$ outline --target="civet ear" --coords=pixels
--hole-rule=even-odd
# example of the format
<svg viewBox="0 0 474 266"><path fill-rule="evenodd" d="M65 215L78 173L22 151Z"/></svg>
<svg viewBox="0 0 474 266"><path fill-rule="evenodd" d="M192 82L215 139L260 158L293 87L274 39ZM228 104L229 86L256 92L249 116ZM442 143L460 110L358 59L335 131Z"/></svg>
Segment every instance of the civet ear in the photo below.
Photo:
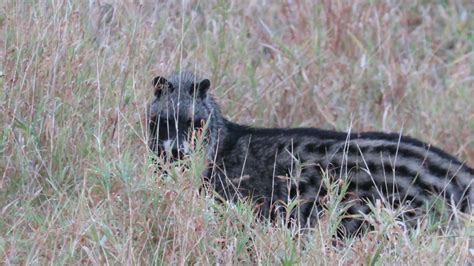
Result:
<svg viewBox="0 0 474 266"><path fill-rule="evenodd" d="M166 78L160 76L156 76L153 80L152 82L154 90L154 93L156 97L159 97L162 93L164 89L168 88L172 89L172 85L170 84Z"/></svg>
<svg viewBox="0 0 474 266"><path fill-rule="evenodd" d="M207 92L209 89L211 84L209 80L208 79L204 79L198 83L197 86L197 97L198 97L202 99L206 98L207 94Z"/></svg>

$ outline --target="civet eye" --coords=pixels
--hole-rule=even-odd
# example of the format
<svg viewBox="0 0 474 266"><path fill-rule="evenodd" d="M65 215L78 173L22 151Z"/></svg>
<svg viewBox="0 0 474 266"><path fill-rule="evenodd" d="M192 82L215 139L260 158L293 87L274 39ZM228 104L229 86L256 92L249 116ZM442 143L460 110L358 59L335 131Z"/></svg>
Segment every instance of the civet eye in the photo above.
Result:
<svg viewBox="0 0 474 266"><path fill-rule="evenodd" d="M204 119L200 119L200 120L195 121L194 126L196 128L200 128L204 127L205 123L205 120Z"/></svg>
<svg viewBox="0 0 474 266"><path fill-rule="evenodd" d="M160 126L167 127L171 127L173 126L173 122L170 120L164 118L160 118Z"/></svg>

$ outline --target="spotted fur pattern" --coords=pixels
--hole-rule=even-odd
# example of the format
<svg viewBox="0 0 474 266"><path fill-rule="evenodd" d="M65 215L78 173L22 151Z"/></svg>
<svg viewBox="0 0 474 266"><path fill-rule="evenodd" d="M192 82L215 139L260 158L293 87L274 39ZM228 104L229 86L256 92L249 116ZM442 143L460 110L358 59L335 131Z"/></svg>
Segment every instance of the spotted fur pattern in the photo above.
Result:
<svg viewBox="0 0 474 266"><path fill-rule="evenodd" d="M408 205L412 211L406 217L416 220L418 212L437 198L444 198L447 203L469 214L474 205L474 170L442 150L415 139L397 134L390 134L374 132L364 133L345 133L312 128L281 129L277 128L257 128L235 124L225 119L213 98L206 93L211 83L207 80L198 80L192 73L186 72L167 79L158 76L154 80L155 97L148 113L150 130L149 146L155 153L178 159L191 152L188 141L193 130L208 124L208 140L207 158L210 163L209 169L203 174L208 184L227 200L242 198L252 199L262 217L274 218L278 214L286 214L282 204L296 198L301 203L289 215L302 227L314 225L323 209L323 202L328 192L328 184L324 180L346 184L347 191L344 198L349 204L347 215L367 214L369 210L367 202L380 201L395 207ZM356 232L362 223L360 219L344 219L341 230L350 234Z"/></svg>

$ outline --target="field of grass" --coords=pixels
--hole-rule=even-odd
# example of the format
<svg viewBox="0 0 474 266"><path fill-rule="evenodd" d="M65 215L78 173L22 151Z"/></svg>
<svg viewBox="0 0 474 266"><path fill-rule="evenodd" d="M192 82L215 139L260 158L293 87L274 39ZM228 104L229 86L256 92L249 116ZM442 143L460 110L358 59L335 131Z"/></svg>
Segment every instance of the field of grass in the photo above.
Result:
<svg viewBox="0 0 474 266"><path fill-rule="evenodd" d="M302 235L283 225L257 222L248 204L219 204L208 194L201 192L202 152L177 165L167 165L169 176L154 170L146 144L145 109L152 96L151 79L157 75L167 76L184 68L212 81L211 91L221 105L223 113L231 120L252 125L274 127L318 127L337 130L401 132L441 147L474 167L474 3L469 0L356 0L241 1L130 1L0 0L0 121L3 126L0 130L0 264L6 264L226 264L362 264L379 265L388 263L425 264L465 264L474 261L474 251L469 249L469 239L474 237L472 224L448 230L442 220L424 219L416 230L408 230L393 217L392 210L378 206L368 220L375 228L366 235L334 244L332 236L340 213L336 192L330 197L327 210L316 228Z"/></svg>

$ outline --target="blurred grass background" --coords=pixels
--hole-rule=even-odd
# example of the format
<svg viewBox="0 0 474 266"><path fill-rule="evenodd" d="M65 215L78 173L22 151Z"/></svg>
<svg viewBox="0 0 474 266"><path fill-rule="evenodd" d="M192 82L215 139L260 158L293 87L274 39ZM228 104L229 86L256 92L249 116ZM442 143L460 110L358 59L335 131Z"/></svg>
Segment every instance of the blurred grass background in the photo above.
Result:
<svg viewBox="0 0 474 266"><path fill-rule="evenodd" d="M374 216L376 230L361 238L334 247L331 238L333 213L323 216L317 229L301 238L284 226L256 223L250 207L245 204L216 204L212 198L199 193L200 158L192 158L184 164L173 168L171 179L153 171L146 145L145 109L152 96L151 79L157 75L167 76L181 69L191 70L212 81L212 90L227 118L240 123L270 127L317 127L340 130L401 132L438 146L474 166L474 4L468 0L398 1L383 0L263 1L25 1L5 0L0 3L0 85L0 121L4 125L0 131L0 262L7 264L78 264L199 263L286 264L370 264L393 263L428 264L449 263L462 264L474 260L467 247L473 230L445 231L434 221L427 221L416 231L407 231L382 210Z"/></svg>

